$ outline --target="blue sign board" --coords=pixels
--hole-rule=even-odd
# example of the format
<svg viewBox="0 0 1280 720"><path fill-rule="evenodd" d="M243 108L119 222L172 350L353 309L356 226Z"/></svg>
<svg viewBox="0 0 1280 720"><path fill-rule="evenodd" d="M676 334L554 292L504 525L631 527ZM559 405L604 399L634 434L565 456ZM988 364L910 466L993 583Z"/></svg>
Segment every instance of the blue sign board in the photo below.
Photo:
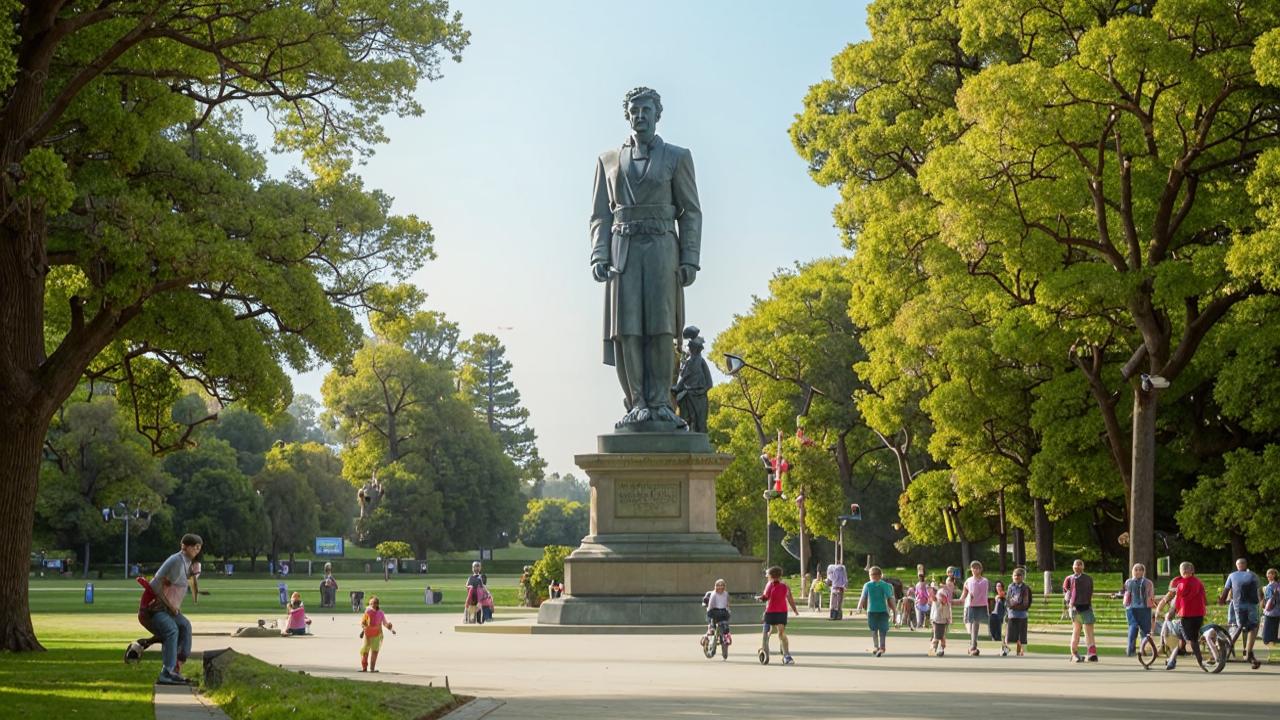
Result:
<svg viewBox="0 0 1280 720"><path fill-rule="evenodd" d="M344 554L344 539L341 537L317 537L315 540L315 549L314 554L317 556L327 556L342 557Z"/></svg>

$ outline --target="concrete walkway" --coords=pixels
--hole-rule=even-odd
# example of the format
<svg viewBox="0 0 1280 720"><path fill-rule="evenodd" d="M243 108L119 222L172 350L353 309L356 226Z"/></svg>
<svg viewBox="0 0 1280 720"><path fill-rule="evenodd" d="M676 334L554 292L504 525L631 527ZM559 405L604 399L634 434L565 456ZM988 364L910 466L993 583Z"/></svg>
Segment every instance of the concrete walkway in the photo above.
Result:
<svg viewBox="0 0 1280 720"><path fill-rule="evenodd" d="M156 720L227 720L228 716L214 705L200 698L193 688L188 686L154 685L154 711Z"/></svg>
<svg viewBox="0 0 1280 720"><path fill-rule="evenodd" d="M885 658L868 655L868 638L794 633L790 644L797 664L760 666L754 654L760 640L753 624L739 623L728 661L704 659L694 634L574 635L455 631L458 618L451 615L399 615L387 609L400 634L386 638L377 676L358 672L357 618L315 623L315 636L288 638L196 637L196 650L230 647L272 663L320 675L413 684L447 685L456 693L503 700L486 718L644 718L707 716L802 718L845 716L900 718L930 715L957 717L1005 715L1028 717L1068 713L1074 717L1110 718L1152 712L1165 717L1242 717L1272 713L1280 664L1252 672L1244 663L1232 663L1219 675L1205 675L1192 661L1182 660L1178 671L1143 670L1134 658L1106 657L1098 664L1070 664L1062 654L1001 658L996 643L984 642L982 657L967 657L959 632L950 636L950 653L945 658L929 658L926 632L891 632ZM1062 637L1032 637L1032 642L1062 642ZM504 623L529 623L528 619L494 622L494 631ZM863 626L861 618L843 622Z"/></svg>

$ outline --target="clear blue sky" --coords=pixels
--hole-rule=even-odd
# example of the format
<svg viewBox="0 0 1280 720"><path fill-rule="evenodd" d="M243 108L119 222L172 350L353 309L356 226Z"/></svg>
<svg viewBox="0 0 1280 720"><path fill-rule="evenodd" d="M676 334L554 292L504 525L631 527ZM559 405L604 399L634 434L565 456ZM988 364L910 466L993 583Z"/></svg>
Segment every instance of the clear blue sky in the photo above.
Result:
<svg viewBox="0 0 1280 720"><path fill-rule="evenodd" d="M704 215L701 274L686 295L687 318L710 340L763 293L774 270L796 262L843 251L830 216L837 192L814 184L786 134L809 86L830 76L830 59L847 44L866 38L864 4L859 0L789 3L729 0L639 3L470 0L453 3L473 36L460 64L446 63L442 79L419 88L426 116L386 123L391 141L361 170L367 184L392 194L397 213L414 213L433 223L438 257L413 278L429 295L428 304L460 324L464 333L490 332L502 339L550 471L577 472L572 456L595 451L596 435L609 431L624 411L614 371L600 362L602 288L589 277L587 231L595 156L620 144L628 134L620 100L629 88L646 84L662 93L664 108L658 134L693 152ZM295 390L318 397L324 370L295 377Z"/></svg>

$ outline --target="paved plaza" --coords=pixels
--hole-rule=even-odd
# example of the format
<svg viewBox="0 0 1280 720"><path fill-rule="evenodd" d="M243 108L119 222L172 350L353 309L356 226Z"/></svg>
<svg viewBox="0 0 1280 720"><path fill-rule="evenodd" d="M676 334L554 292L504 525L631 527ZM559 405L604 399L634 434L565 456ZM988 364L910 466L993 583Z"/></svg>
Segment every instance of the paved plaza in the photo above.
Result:
<svg viewBox="0 0 1280 720"><path fill-rule="evenodd" d="M495 631L530 624L532 619L493 623L491 632L457 632L454 614L390 615L399 633L386 639L378 676L358 673L357 616L316 616L314 636L299 638L241 638L197 636L195 650L231 647L266 661L318 675L407 683L444 685L446 676L453 692L503 701L488 718L654 718L677 717L790 718L863 717L1022 717L1121 718L1153 713L1165 717L1262 717L1273 711L1280 665L1273 664L1253 672L1244 663L1232 663L1219 675L1206 675L1188 658L1175 671L1143 670L1134 658L1104 657L1100 663L1072 665L1063 654L1000 658L997 654L967 657L959 634L951 638L952 655L928 658L925 632L891 632L886 657L870 657L867 637L795 634L791 645L797 664L760 666L755 657L758 635L739 622L729 660L703 658L695 635L532 634ZM196 622L196 632L226 630L227 625Z"/></svg>

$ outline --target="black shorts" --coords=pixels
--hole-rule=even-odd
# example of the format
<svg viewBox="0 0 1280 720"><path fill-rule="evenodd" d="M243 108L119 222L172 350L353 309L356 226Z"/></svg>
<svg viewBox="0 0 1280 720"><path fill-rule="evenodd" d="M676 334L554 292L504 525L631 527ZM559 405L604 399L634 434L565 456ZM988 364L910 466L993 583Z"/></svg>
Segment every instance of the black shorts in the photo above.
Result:
<svg viewBox="0 0 1280 720"><path fill-rule="evenodd" d="M1028 644L1027 636L1028 632L1028 618L1007 618L1008 629L1006 638L1008 642L1016 643L1020 643L1024 645Z"/></svg>
<svg viewBox="0 0 1280 720"><path fill-rule="evenodd" d="M788 614L785 610L778 612L765 612L763 616L763 623L767 626L785 626L787 623Z"/></svg>
<svg viewBox="0 0 1280 720"><path fill-rule="evenodd" d="M949 623L934 623L932 627L933 631L933 640L945 640L945 635L949 626Z"/></svg>

